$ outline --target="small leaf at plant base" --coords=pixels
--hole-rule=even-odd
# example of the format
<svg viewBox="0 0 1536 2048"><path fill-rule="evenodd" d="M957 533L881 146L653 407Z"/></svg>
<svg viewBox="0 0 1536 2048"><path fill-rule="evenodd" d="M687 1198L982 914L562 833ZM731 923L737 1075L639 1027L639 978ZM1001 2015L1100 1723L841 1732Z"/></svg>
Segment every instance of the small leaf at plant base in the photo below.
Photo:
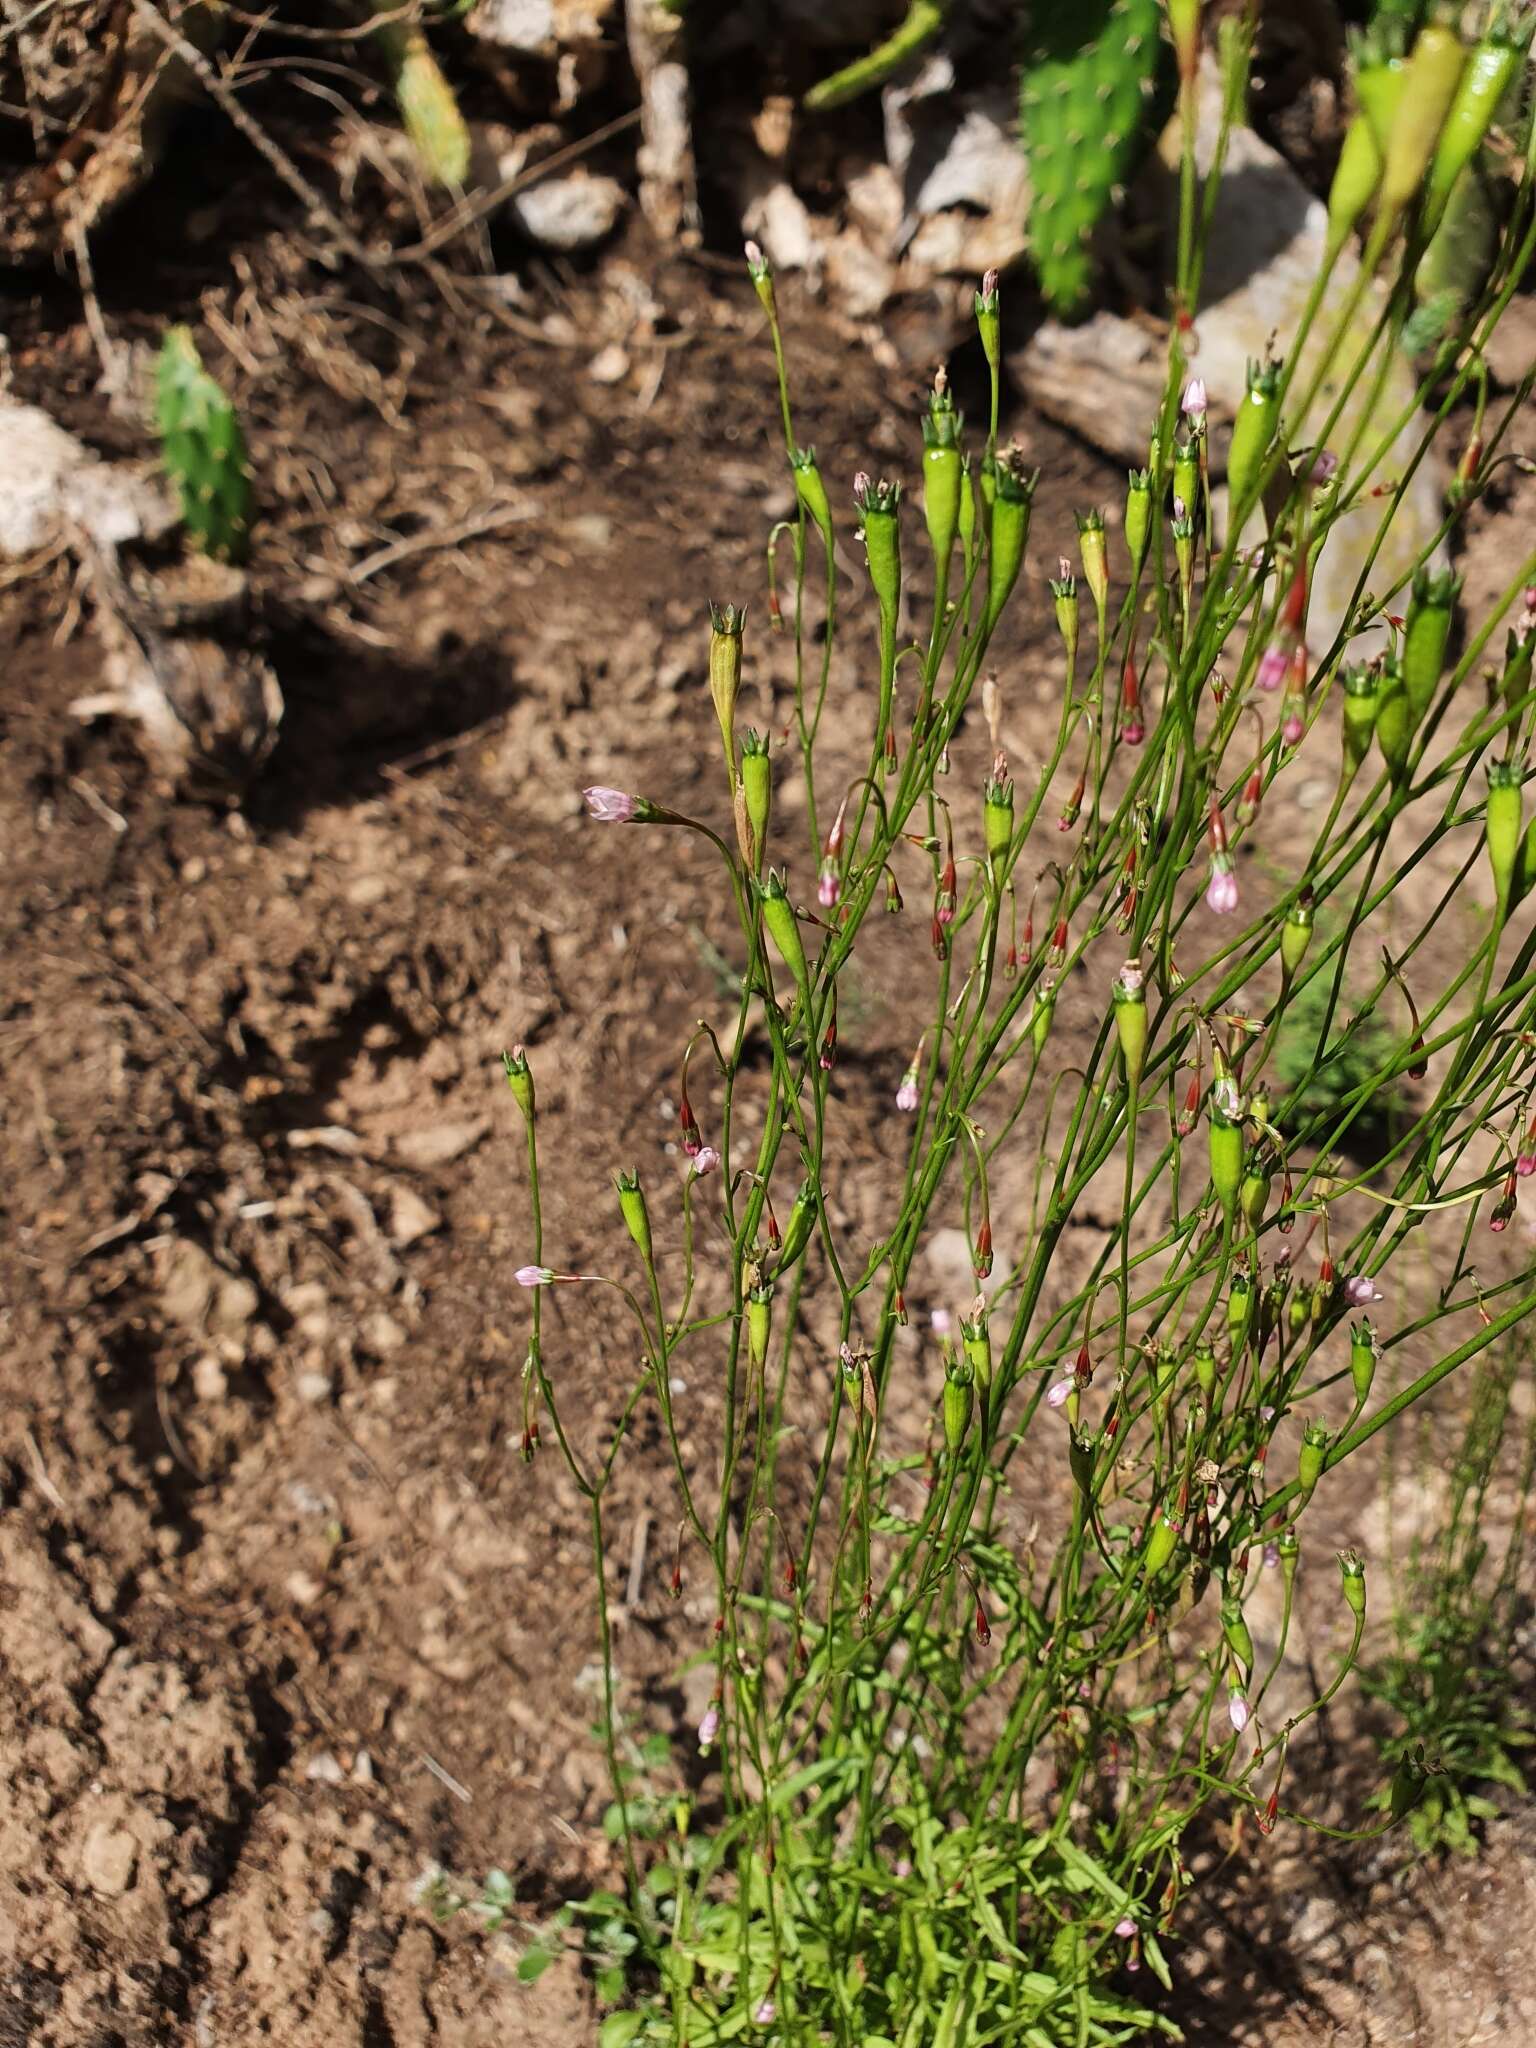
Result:
<svg viewBox="0 0 1536 2048"><path fill-rule="evenodd" d="M645 2025L645 2015L634 2012L618 2012L608 2015L601 2023L598 2035L598 2048L626 2048L637 2039Z"/></svg>
<svg viewBox="0 0 1536 2048"><path fill-rule="evenodd" d="M555 1960L557 1951L547 1944L538 1943L527 1950L517 1964L515 1975L520 1982L527 1983L535 1982Z"/></svg>
<svg viewBox="0 0 1536 2048"><path fill-rule="evenodd" d="M625 1995L627 1984L627 1974L621 1966L613 1965L597 1971L595 1978L598 1999L605 2004L614 2004Z"/></svg>

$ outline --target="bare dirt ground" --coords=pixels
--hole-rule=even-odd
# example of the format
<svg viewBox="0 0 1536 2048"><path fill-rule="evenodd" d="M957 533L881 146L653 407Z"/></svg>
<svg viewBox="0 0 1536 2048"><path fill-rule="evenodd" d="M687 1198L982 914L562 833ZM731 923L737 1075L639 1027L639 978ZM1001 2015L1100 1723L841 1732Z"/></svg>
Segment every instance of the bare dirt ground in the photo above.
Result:
<svg viewBox="0 0 1536 2048"><path fill-rule="evenodd" d="M597 2011L574 1960L520 1986L508 1942L434 1924L411 1897L423 1867L513 1873L526 1923L614 1874L593 1721L591 1605L582 1521L553 1461L517 1457L527 1217L500 1048L525 1040L540 1080L552 1242L571 1266L601 1265L615 1248L606 1174L621 1163L668 1175L678 1044L722 996L705 939L711 878L700 852L583 826L577 788L608 781L718 810L703 671L705 600L762 596L762 536L788 505L761 318L735 268L662 262L635 238L591 274L537 270L512 329L481 312L316 281L261 170L235 162L217 251L172 232L179 195L154 191L121 218L98 260L104 314L119 342L152 343L169 317L201 322L249 421L260 500L253 628L288 697L278 750L240 803L160 792L122 730L70 719L100 660L62 558L1 591L0 1206L0 2042L55 2048L403 2048L590 2041ZM1307 1842L1237 1842L1202 1883L1178 2005L1191 2040L1474 2042L1531 2038L1529 1824L1511 1819L1475 1870L1409 1874ZM685 1725L677 1668L710 1616L666 1597L667 1546L651 1518L657 1446L640 1436L613 1504L620 1630L626 1706L646 1725ZM920 380L791 306L803 430L833 480L908 457ZM146 456L148 441L97 394L98 361L73 293L51 286L11 323L11 387L111 454ZM842 1086L869 1105L871 1148L910 1047L896 964L874 959L858 1018L844 1020ZM1012 423L1043 468L1034 562L1051 564L1076 506L1117 500L1124 478L1057 429L1020 414ZM586 1305L560 1327L559 1371L596 1428L624 1375L626 1338ZM1040 609L1001 665L1017 755L1054 686ZM1533 507L1528 486L1479 514L1471 572L1490 588ZM744 717L783 719L784 652L755 636ZM835 682L850 736L867 680L850 660Z"/></svg>

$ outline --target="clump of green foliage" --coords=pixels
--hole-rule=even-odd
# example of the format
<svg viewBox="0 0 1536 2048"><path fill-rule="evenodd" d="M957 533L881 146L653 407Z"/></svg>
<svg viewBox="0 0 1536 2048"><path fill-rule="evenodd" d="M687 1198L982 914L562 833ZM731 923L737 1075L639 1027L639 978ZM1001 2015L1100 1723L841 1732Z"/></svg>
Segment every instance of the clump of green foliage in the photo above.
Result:
<svg viewBox="0 0 1536 2048"><path fill-rule="evenodd" d="M1499 1812L1495 1792L1525 1796L1527 1778L1518 1760L1536 1738L1518 1639L1527 1601L1520 1584L1527 1510L1536 1462L1536 1430L1528 1426L1518 1472L1510 1485L1499 1484L1507 1464L1516 1355L1509 1347L1480 1370L1442 1516L1429 1538L1416 1540L1394 1587L1392 1649L1360 1671L1363 1689L1397 1724L1380 1742L1381 1760L1395 1771L1407 1759L1429 1766L1418 1798L1406 1821L1420 1853L1477 1854L1481 1825ZM1500 1522L1507 1524L1499 1555L1488 1532ZM1391 1792L1384 1788L1372 1802L1386 1807Z"/></svg>

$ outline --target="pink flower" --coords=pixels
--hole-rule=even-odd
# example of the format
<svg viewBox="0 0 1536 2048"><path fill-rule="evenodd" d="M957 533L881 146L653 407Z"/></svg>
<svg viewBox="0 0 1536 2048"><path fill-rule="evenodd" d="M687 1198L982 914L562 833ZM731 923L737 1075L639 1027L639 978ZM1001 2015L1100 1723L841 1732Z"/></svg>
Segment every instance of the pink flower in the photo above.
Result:
<svg viewBox="0 0 1536 2048"><path fill-rule="evenodd" d="M905 1072L898 1087L895 1099L897 1108L904 1113L915 1112L919 1099L917 1066L914 1062Z"/></svg>
<svg viewBox="0 0 1536 2048"><path fill-rule="evenodd" d="M720 1726L720 1714L717 1704L711 1703L701 1720L698 1731L698 1741L701 1751L707 1752L713 1745L718 1735Z"/></svg>
<svg viewBox="0 0 1536 2048"><path fill-rule="evenodd" d="M1329 482L1337 471L1339 466L1339 458L1333 450L1323 447L1315 452L1309 474L1309 482L1315 486L1321 486Z"/></svg>
<svg viewBox="0 0 1536 2048"><path fill-rule="evenodd" d="M1285 677L1289 663L1288 653L1281 644L1273 642L1267 646L1259 664L1256 678L1257 686L1267 691L1272 691L1280 687Z"/></svg>
<svg viewBox="0 0 1536 2048"><path fill-rule="evenodd" d="M1229 860L1218 858L1213 864L1206 894L1206 903L1212 912L1223 915L1236 912L1239 901L1238 885Z"/></svg>
<svg viewBox="0 0 1536 2048"><path fill-rule="evenodd" d="M984 274L981 287L982 297L990 299L999 291L999 272L997 268L988 268Z"/></svg>
<svg viewBox="0 0 1536 2048"><path fill-rule="evenodd" d="M753 2018L754 2024L765 2027L772 2023L776 2015L776 2005L770 1997L764 1997L754 2009Z"/></svg>
<svg viewBox="0 0 1536 2048"><path fill-rule="evenodd" d="M744 246L744 252L747 263L754 268L760 267L764 262L763 252L759 244L754 240L747 240Z"/></svg>
<svg viewBox="0 0 1536 2048"><path fill-rule="evenodd" d="M1277 1544L1272 1542L1265 1544L1262 1555L1264 1568L1272 1569L1279 1565L1281 1554Z"/></svg>
<svg viewBox="0 0 1536 2048"><path fill-rule="evenodd" d="M935 1336L942 1338L951 1334L953 1327L953 1318L951 1313L946 1307L940 1307L933 1310L930 1320L932 1329Z"/></svg>
<svg viewBox="0 0 1536 2048"><path fill-rule="evenodd" d="M836 863L831 858L823 860L819 871L817 893L819 903L825 908L831 908L838 902L842 882Z"/></svg>
<svg viewBox="0 0 1536 2048"><path fill-rule="evenodd" d="M1367 1306L1384 1298L1368 1276L1356 1275L1345 1280L1343 1291L1346 1300L1351 1306L1362 1307Z"/></svg>
<svg viewBox="0 0 1536 2048"><path fill-rule="evenodd" d="M1136 1922L1130 1916L1126 1915L1119 1920L1114 1929L1115 1935L1122 1939L1129 1939L1134 1937L1137 1931Z"/></svg>
<svg viewBox="0 0 1536 2048"><path fill-rule="evenodd" d="M721 1162L721 1155L713 1146L705 1145L698 1150L692 1161L692 1170L694 1177L701 1178L717 1169Z"/></svg>
<svg viewBox="0 0 1536 2048"><path fill-rule="evenodd" d="M1523 1152L1517 1157L1515 1169L1517 1176L1524 1178L1536 1173L1536 1153Z"/></svg>
<svg viewBox="0 0 1536 2048"><path fill-rule="evenodd" d="M1305 733L1305 723L1299 709L1292 707L1284 718L1281 725L1281 736L1286 745L1294 746L1300 743Z"/></svg>
<svg viewBox="0 0 1536 2048"><path fill-rule="evenodd" d="M636 817L640 801L632 794L602 786L585 788L582 793L589 807L590 816L599 821L609 823L624 823L633 821Z"/></svg>
<svg viewBox="0 0 1536 2048"><path fill-rule="evenodd" d="M1228 1716L1234 1731L1240 1735L1248 1724L1250 1713L1249 1706L1245 1696L1240 1689L1234 1688L1229 1692L1228 1705Z"/></svg>
<svg viewBox="0 0 1536 2048"><path fill-rule="evenodd" d="M516 1283L525 1288L530 1289L549 1285L556 1277L551 1269L535 1265L527 1265L517 1270L515 1275Z"/></svg>
<svg viewBox="0 0 1536 2048"><path fill-rule="evenodd" d="M904 1879L911 1876L913 1868L911 1860L905 1856L897 1859L893 1866L893 1874L899 1879Z"/></svg>
<svg viewBox="0 0 1536 2048"><path fill-rule="evenodd" d="M1070 1375L1054 1383L1048 1390L1046 1396L1047 1405L1055 1410L1064 1405L1075 1384L1075 1378Z"/></svg>
<svg viewBox="0 0 1536 2048"><path fill-rule="evenodd" d="M1207 410L1208 397L1206 384L1202 378L1193 377L1185 388L1181 401L1181 410L1185 417L1196 420L1203 419Z"/></svg>

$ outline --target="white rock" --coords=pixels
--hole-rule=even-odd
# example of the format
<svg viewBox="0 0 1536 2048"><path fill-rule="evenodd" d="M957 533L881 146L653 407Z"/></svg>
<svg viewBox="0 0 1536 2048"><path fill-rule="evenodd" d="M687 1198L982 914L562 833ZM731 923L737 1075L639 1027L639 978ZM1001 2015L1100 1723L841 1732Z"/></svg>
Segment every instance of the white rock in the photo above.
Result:
<svg viewBox="0 0 1536 2048"><path fill-rule="evenodd" d="M612 232L627 203L627 193L616 180L577 168L566 175L546 178L513 195L507 203L507 213L527 236L545 248L571 252L594 245Z"/></svg>
<svg viewBox="0 0 1536 2048"><path fill-rule="evenodd" d="M554 41L555 20L553 0L483 0L471 15L468 26L473 34L507 48L533 54Z"/></svg>
<svg viewBox="0 0 1536 2048"><path fill-rule="evenodd" d="M295 1378L295 1389L301 1399L308 1404L317 1405L328 1400L333 1392L333 1382L329 1376L321 1372L301 1372Z"/></svg>
<svg viewBox="0 0 1536 2048"><path fill-rule="evenodd" d="M446 1165L479 1144L490 1130L490 1118L475 1117L426 1126L418 1130L399 1134L394 1141L394 1154L409 1166L419 1169L430 1169Z"/></svg>
<svg viewBox="0 0 1536 2048"><path fill-rule="evenodd" d="M55 541L72 526L82 528L104 549L143 537L156 537L169 530L177 514L163 486L133 474L126 467L103 462L39 408L0 398L0 472L7 484L0 496L0 555L21 557Z"/></svg>
<svg viewBox="0 0 1536 2048"><path fill-rule="evenodd" d="M607 345L592 358L587 367L587 375L593 382L606 386L616 385L627 375L631 366L630 356L621 345L615 342Z"/></svg>
<svg viewBox="0 0 1536 2048"><path fill-rule="evenodd" d="M81 1852L81 1868L86 1881L95 1892L104 1897L119 1897L128 1890L132 1882L137 1862L138 1846L130 1833L103 1820L93 1825L86 1836Z"/></svg>

